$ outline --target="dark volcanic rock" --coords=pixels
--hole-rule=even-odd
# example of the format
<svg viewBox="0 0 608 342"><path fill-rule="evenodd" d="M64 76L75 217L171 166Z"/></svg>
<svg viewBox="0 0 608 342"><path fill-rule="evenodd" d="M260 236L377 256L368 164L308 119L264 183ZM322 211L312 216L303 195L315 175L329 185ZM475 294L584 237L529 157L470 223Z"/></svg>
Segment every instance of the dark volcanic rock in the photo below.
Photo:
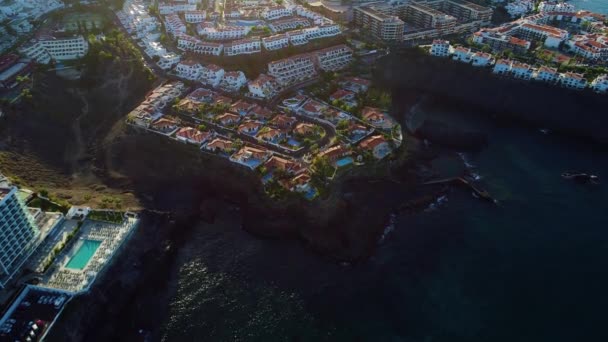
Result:
<svg viewBox="0 0 608 342"><path fill-rule="evenodd" d="M608 116L603 114L608 106L608 97L596 94L589 90L575 91L531 81L518 81L495 76L487 68L475 68L469 65L440 58L434 58L416 49L406 49L390 55L382 59L375 74L376 82L393 89L394 94L421 94L430 95L439 101L458 103L466 107L472 112L491 117L498 120L523 123L538 128L548 128L554 131L573 136L585 138L604 144L608 144ZM399 95L394 99L402 99Z"/></svg>
<svg viewBox="0 0 608 342"><path fill-rule="evenodd" d="M455 128L443 123L432 120L425 120L421 127L416 130L415 135L421 139L426 139L432 142L445 146L460 149L475 150L479 150L487 145L487 137L485 134L477 132L463 131Z"/></svg>

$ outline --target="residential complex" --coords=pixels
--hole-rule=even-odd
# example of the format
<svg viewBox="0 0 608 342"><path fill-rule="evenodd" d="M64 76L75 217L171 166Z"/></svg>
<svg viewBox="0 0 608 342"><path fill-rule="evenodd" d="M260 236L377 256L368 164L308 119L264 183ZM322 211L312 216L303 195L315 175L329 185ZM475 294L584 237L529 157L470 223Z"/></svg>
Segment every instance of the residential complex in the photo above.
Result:
<svg viewBox="0 0 608 342"><path fill-rule="evenodd" d="M285 86L306 80L315 77L317 73L315 66L315 56L311 54L302 54L269 63L268 66L268 73L275 78L278 84Z"/></svg>
<svg viewBox="0 0 608 342"><path fill-rule="evenodd" d="M404 26L405 24L398 16L386 14L372 6L364 6L360 7L355 7L353 11L354 19L355 24L365 30L368 30L372 36L384 41L401 41L403 38Z"/></svg>
<svg viewBox="0 0 608 342"><path fill-rule="evenodd" d="M419 0L417 1L387 2L376 2L356 7L353 12L354 21L356 25L369 31L373 37L386 41L398 41L437 37L441 35L458 33L473 32L483 26L488 26L493 13L491 9L470 2L457 0Z"/></svg>
<svg viewBox="0 0 608 342"><path fill-rule="evenodd" d="M229 56L233 56L243 54L252 54L261 52L261 40L257 37L253 37L255 38L250 38L229 42L224 45L224 55Z"/></svg>
<svg viewBox="0 0 608 342"><path fill-rule="evenodd" d="M428 52L433 56L442 57L447 57L451 56L454 61L470 64L477 67L492 67L492 71L495 75L510 77L526 81L532 80L575 90L581 90L589 88L598 93L605 93L608 88L608 82L605 74L597 76L592 82L588 82L583 74L571 72L566 72L560 73L554 68L543 65L536 67L530 65L516 60L508 59L499 59L495 61L494 57L491 53L477 52L473 52L470 48L458 47L452 47L448 41L440 40L434 40Z"/></svg>

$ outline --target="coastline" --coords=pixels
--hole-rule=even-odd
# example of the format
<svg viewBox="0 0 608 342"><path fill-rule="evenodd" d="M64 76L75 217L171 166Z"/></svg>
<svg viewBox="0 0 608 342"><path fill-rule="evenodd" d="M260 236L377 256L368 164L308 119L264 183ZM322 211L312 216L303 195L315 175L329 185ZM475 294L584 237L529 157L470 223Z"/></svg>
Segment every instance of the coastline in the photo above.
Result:
<svg viewBox="0 0 608 342"><path fill-rule="evenodd" d="M375 77L375 82L393 90L394 98L403 98L397 94L408 94L415 97L429 96L434 103L444 104L448 103L456 109L480 114L498 122L509 124L515 123L539 129L546 128L561 134L591 141L599 145L608 146L608 132L602 128L608 125L608 117L601 114L604 108L608 108L608 97L588 91L577 91L531 82L519 81L497 77L490 70L483 68L476 68L446 59L432 57L417 49L404 49L381 59Z"/></svg>

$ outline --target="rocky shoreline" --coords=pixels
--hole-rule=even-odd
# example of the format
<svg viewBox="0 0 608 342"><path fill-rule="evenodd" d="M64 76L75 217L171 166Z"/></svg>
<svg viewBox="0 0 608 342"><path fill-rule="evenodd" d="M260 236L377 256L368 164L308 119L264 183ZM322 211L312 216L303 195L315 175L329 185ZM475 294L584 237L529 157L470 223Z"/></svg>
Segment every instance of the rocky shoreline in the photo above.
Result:
<svg viewBox="0 0 608 342"><path fill-rule="evenodd" d="M81 341L136 340L147 334L155 340L158 336L158 323L164 320L171 292L168 281L174 276L176 260L181 245L189 239L194 228L214 223L216 216L228 207L236 208L241 216L242 229L253 235L268 239L297 239L308 249L338 262L358 263L364 261L373 254L392 214L398 211L416 212L426 207L444 192L446 188L421 186L415 167L430 155L408 157L406 164L386 163L381 170L355 172L334 185L329 198L312 202L292 199L282 202L271 200L263 192L255 175L226 161L201 154L194 148L144 133L129 132L114 141L105 153L112 159L113 175L120 174L121 178L112 180L108 173L104 175L109 183L122 181L122 185L137 194L149 210L143 212L140 226L117 259L93 287L91 292L75 299L61 318L48 340L53 341ZM138 160L117 164L116 160L131 160L136 149ZM184 160L191 160L186 166L182 167Z"/></svg>

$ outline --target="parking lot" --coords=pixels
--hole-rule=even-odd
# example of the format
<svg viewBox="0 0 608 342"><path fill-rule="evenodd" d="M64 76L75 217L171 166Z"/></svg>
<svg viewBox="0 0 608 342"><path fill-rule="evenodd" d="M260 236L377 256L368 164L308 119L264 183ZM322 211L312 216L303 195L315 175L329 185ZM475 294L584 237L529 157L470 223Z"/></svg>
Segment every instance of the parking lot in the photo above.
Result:
<svg viewBox="0 0 608 342"><path fill-rule="evenodd" d="M15 302L0 321L0 342L9 341L39 341L49 327L53 322L70 298L70 295L57 291L53 291L36 288L25 288Z"/></svg>

